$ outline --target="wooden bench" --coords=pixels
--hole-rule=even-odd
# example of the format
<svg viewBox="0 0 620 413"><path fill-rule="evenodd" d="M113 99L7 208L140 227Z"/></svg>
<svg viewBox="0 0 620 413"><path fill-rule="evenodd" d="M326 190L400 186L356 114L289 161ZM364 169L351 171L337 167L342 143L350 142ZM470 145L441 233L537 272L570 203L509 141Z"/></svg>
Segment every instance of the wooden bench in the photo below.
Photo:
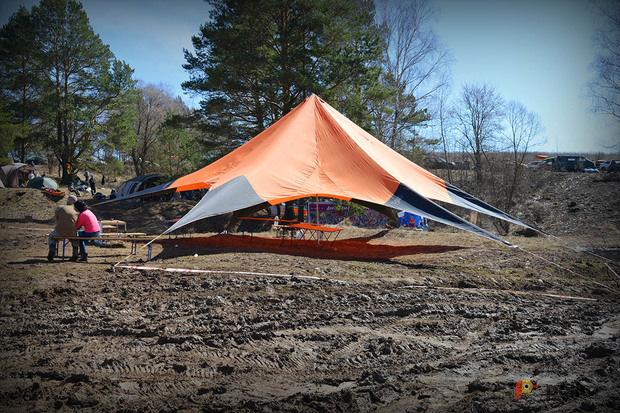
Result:
<svg viewBox="0 0 620 413"><path fill-rule="evenodd" d="M78 236L67 237L57 236L51 238L59 242L56 243L56 256L61 257L64 262L65 259L66 251L66 246L72 241L100 241L106 244L110 241L131 242L131 255L136 255L138 243L147 243L147 261L150 261L152 256L152 245L150 242L154 240L156 237L133 236L128 236L116 237L107 235L101 236L95 237L76 237ZM60 256L58 249L59 249L59 243L62 243L62 256Z"/></svg>
<svg viewBox="0 0 620 413"><path fill-rule="evenodd" d="M117 238L128 237L143 237L147 235L146 233L138 232L133 232L117 233L109 232L107 233L100 233L100 237L103 237L111 239Z"/></svg>
<svg viewBox="0 0 620 413"><path fill-rule="evenodd" d="M101 221L102 231L105 232L114 232L119 233L120 231L120 227L123 226L123 232L127 232L127 226L125 221L117 220L103 220Z"/></svg>
<svg viewBox="0 0 620 413"><path fill-rule="evenodd" d="M339 234L342 229L340 228L326 227L309 223L290 224L288 228L296 229L302 232L300 237L296 239L296 245L305 240L305 245L312 240L316 241L318 245L322 248L329 244L330 248L336 240ZM305 239L306 234L309 234L309 240ZM332 235L335 235L333 239L331 239ZM322 247L321 245L321 241L323 241Z"/></svg>
<svg viewBox="0 0 620 413"><path fill-rule="evenodd" d="M299 221L293 220L287 220L271 218L253 217L241 217L237 219L241 220L241 223L239 228L242 233L242 239L243 239L245 232L249 232L252 239L253 235L253 228L246 230L243 224L244 221L270 221L274 223L271 228L276 230L276 236L281 233L283 235L285 229L286 231L288 227L286 224L299 223ZM280 225L280 221L281 222L285 223L285 225Z"/></svg>

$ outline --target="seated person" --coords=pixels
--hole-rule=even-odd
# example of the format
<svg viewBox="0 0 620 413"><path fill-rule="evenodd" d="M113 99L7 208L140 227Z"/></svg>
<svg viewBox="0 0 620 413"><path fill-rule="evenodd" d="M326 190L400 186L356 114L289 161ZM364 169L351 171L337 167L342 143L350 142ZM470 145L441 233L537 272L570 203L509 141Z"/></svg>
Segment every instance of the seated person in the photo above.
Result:
<svg viewBox="0 0 620 413"><path fill-rule="evenodd" d="M57 207L55 214L55 228L50 234L48 239L49 251L47 258L49 261L53 261L56 253L56 245L57 241L53 238L58 236L69 237L76 237L76 226L79 215L78 211L74 208L77 198L72 195L67 197L66 205ZM76 240L71 240L72 248L72 254L71 261L77 261L78 257L78 244Z"/></svg>
<svg viewBox="0 0 620 413"><path fill-rule="evenodd" d="M99 237L100 229L99 223L94 213L91 211L83 200L80 200L75 203L75 208L80 214L76 224L78 230L78 237L89 238ZM85 241L80 241L79 247L80 261L87 261L88 255L85 249ZM84 230L79 230L82 226Z"/></svg>

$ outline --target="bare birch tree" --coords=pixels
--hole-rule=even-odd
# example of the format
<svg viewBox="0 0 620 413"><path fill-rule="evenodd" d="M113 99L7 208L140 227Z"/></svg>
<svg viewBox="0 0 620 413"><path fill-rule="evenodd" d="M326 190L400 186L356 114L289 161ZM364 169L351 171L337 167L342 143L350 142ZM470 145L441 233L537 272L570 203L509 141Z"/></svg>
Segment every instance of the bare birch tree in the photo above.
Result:
<svg viewBox="0 0 620 413"><path fill-rule="evenodd" d="M518 191L519 186L523 183L523 177L525 169L523 165L526 154L544 141L542 135L544 129L539 115L528 111L522 103L511 101L505 106L504 116L506 127L503 133L504 148L511 153L513 163L509 168L506 164L506 181L505 198L503 204L504 209L509 211L513 203L515 195ZM503 224L505 231L509 225Z"/></svg>
<svg viewBox="0 0 620 413"><path fill-rule="evenodd" d="M450 115L450 111L449 100L450 92L447 87L439 90L436 101L436 120L435 118L436 127L444 157L448 162L452 161L450 155L453 149L451 140L450 139L451 131L453 128L453 123L452 118ZM449 182L452 182L452 172L451 168L447 168L447 177Z"/></svg>
<svg viewBox="0 0 620 413"><path fill-rule="evenodd" d="M429 120L430 116L426 108L429 100L445 82L445 69L450 65L450 57L429 25L435 13L428 0L386 0L377 5L386 44L385 51L385 75L383 79L384 86L392 92L389 100L380 102L386 109L382 118L386 118L378 132L389 146L397 150L404 151L411 146L417 146L424 141L416 132L416 127Z"/></svg>
<svg viewBox="0 0 620 413"><path fill-rule="evenodd" d="M504 115L507 127L504 131L503 136L506 147L510 150L512 156L515 163L519 164L523 162L527 153L540 144L543 143L541 135L544 130L539 115L528 111L526 107L519 102L511 101L505 106Z"/></svg>
<svg viewBox="0 0 620 413"><path fill-rule="evenodd" d="M591 64L591 68L595 71L595 77L587 86L588 90L587 94L592 101L594 111L609 114L620 120L620 8L617 1L593 1L594 4L600 15L604 20L604 27L596 32L594 39L594 44L598 48L598 52Z"/></svg>
<svg viewBox="0 0 620 413"><path fill-rule="evenodd" d="M137 102L136 111L136 119L134 125L134 129L137 139L136 143L131 150L130 155L134 164L135 173L138 175L143 175L147 173L148 167L152 162L156 154L153 153L161 136L161 132L162 126L170 112L174 114L180 114L183 109L183 103L176 99L167 87L160 85L149 84L138 87L140 96Z"/></svg>
<svg viewBox="0 0 620 413"><path fill-rule="evenodd" d="M463 147L470 154L474 167L477 181L481 182L483 178L483 165L487 152L495 148L500 133L502 129L501 121L502 119L503 99L493 87L487 85L465 84L454 109L453 114Z"/></svg>

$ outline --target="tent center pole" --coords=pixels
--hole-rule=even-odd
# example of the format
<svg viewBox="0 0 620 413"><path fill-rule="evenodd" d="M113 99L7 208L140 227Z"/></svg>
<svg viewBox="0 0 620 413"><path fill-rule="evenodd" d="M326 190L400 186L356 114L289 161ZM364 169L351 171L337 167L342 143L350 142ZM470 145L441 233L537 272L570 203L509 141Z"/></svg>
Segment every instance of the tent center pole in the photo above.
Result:
<svg viewBox="0 0 620 413"><path fill-rule="evenodd" d="M317 221L317 225L321 224L320 223L319 218L319 212L318 195L317 193L316 199L316 203ZM320 240L321 236L320 233L317 232L317 245L320 245Z"/></svg>
<svg viewBox="0 0 620 413"><path fill-rule="evenodd" d="M317 225L319 225L320 224L319 219L319 209L318 200L318 196L317 194L316 201L316 208L317 218L316 216Z"/></svg>

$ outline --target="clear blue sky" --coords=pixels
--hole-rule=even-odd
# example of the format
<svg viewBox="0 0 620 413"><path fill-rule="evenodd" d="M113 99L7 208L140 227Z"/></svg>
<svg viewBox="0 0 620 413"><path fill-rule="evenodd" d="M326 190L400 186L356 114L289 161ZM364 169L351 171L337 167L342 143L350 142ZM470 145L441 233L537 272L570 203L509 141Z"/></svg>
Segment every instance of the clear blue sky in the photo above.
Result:
<svg viewBox="0 0 620 413"><path fill-rule="evenodd" d="M438 11L434 29L456 60L452 68L455 94L466 83L478 82L491 84L506 100L516 100L541 116L548 142L539 152L599 152L620 142L620 123L611 117L590 113L588 102L582 97L586 83L594 74L588 69L595 52L592 42L597 23L589 0L432 0ZM173 93L180 96L191 106L197 106L197 101L184 94L180 85L189 78L183 67L183 47L192 50L191 37L208 18L208 6L201 0L83 0L83 4L94 30L119 58L135 69L134 77L150 83L169 85ZM27 0L1 0L0 5L0 24L4 24L21 4L29 9L39 1Z"/></svg>
<svg viewBox="0 0 620 413"><path fill-rule="evenodd" d="M466 0L433 0L439 12L434 29L456 60L452 70L455 91L460 91L464 83L484 82L496 88L506 100L516 100L541 116L548 142L542 149L551 152L595 152L604 150L604 146L616 145L616 151L620 150L620 123L612 117L590 113L588 102L583 97L586 84L594 73L588 68L595 54L592 39L600 20L596 18L589 0ZM611 0L619 8L620 1Z"/></svg>
<svg viewBox="0 0 620 413"><path fill-rule="evenodd" d="M197 107L199 99L192 100L190 96L184 94L180 84L190 78L182 66L185 62L183 48L193 51L191 37L198 34L200 25L208 20L208 5L202 0L81 0L82 5L88 16L93 29L100 37L104 43L109 45L116 58L125 61L135 70L134 78L150 83L168 85L174 95L181 96L189 106ZM29 10L35 5L39 5L39 0L0 0L0 24L5 24L11 14L15 13L21 4Z"/></svg>

